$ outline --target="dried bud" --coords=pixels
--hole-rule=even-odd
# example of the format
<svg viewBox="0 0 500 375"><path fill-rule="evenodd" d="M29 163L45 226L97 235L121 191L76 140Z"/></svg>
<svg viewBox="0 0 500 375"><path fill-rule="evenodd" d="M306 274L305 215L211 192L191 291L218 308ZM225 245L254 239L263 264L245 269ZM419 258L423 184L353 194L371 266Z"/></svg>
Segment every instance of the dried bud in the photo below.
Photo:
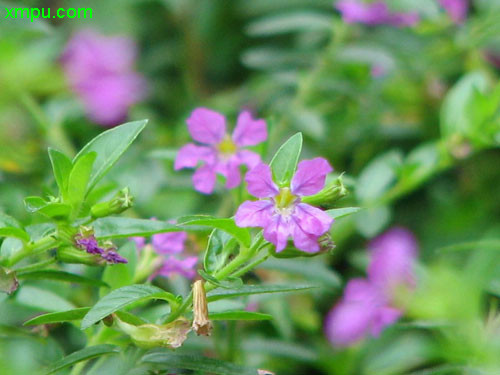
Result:
<svg viewBox="0 0 500 375"><path fill-rule="evenodd" d="M0 292L3 292L8 294L12 294L18 287L18 280L17 280L15 271L14 271L0 267Z"/></svg>
<svg viewBox="0 0 500 375"><path fill-rule="evenodd" d="M115 214L121 213L131 207L132 207L134 200L133 196L131 195L128 187L121 190L116 194L114 198L109 201L105 202L97 203L91 207L91 213L92 217L97 218L109 216Z"/></svg>
<svg viewBox="0 0 500 375"><path fill-rule="evenodd" d="M180 347L186 339L191 327L190 323L187 319L182 317L166 325L146 324L137 326L126 323L115 317L115 320L121 330L129 335L137 346L144 348L164 347L172 349Z"/></svg>
<svg viewBox="0 0 500 375"><path fill-rule="evenodd" d="M197 280L193 285L193 315L194 317L192 327L195 332L199 335L210 336L212 329L212 323L209 319L208 314L208 309L205 289L204 288L204 284L202 280Z"/></svg>

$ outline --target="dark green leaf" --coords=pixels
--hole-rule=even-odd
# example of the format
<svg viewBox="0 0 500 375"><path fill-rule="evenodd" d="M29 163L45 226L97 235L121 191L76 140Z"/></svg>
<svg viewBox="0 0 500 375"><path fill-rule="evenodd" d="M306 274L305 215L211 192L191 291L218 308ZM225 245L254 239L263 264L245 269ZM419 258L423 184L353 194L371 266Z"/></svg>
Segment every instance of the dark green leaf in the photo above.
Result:
<svg viewBox="0 0 500 375"><path fill-rule="evenodd" d="M107 217L96 220L94 223L95 236L102 239L111 238L125 238L135 236L142 236L146 237L158 233L182 231L186 229L176 225L165 222L153 220L128 218L124 217Z"/></svg>
<svg viewBox="0 0 500 375"><path fill-rule="evenodd" d="M5 228L0 228L0 237L12 237L17 238L25 242L27 242L30 240L30 236L23 230L19 228L13 227L3 227Z"/></svg>
<svg viewBox="0 0 500 375"><path fill-rule="evenodd" d="M106 131L102 133L88 143L78 154L73 161L76 162L85 155L91 152L97 152L97 157L94 164L89 183L88 190L91 190L97 183L109 170L137 137L147 124L147 120L130 122Z"/></svg>
<svg viewBox="0 0 500 375"><path fill-rule="evenodd" d="M49 148L48 150L49 156L52 166L55 179L57 184L59 188L60 193L64 200L67 200L67 191L69 176L71 172L72 168L72 161L65 155L59 151Z"/></svg>
<svg viewBox="0 0 500 375"><path fill-rule="evenodd" d="M84 318L82 322L81 329L86 329L93 325L112 313L131 304L131 303L153 299L162 299L168 301L176 301L176 296L161 289L150 285L130 285L115 290L110 293L98 301L96 304L88 313Z"/></svg>
<svg viewBox="0 0 500 375"><path fill-rule="evenodd" d="M244 311L223 311L225 312L211 313L209 315L210 320L270 320L274 318L271 315L267 314L254 312Z"/></svg>
<svg viewBox="0 0 500 375"><path fill-rule="evenodd" d="M23 325L28 326L46 324L50 324L66 322L77 320L81 320L87 313L90 309L90 307L85 307L81 308L78 308L65 311L49 313L40 315L25 322Z"/></svg>
<svg viewBox="0 0 500 375"><path fill-rule="evenodd" d="M216 218L211 216L205 215L197 215L184 218L178 220L179 224L187 226L194 225L207 226L225 231L231 235L243 245L243 246L248 247L251 245L251 236L249 230L246 228L242 228L237 226L232 218Z"/></svg>
<svg viewBox="0 0 500 375"><path fill-rule="evenodd" d="M75 352L63 358L52 365L44 374L47 375L52 374L77 363L83 361L98 357L104 355L117 353L119 352L119 348L113 345L103 344L84 348L84 349Z"/></svg>
<svg viewBox="0 0 500 375"><path fill-rule="evenodd" d="M223 289L219 289L212 291L207 294L207 299L209 302L216 301L221 299L230 298L247 295L260 294L273 293L296 292L308 290L318 288L317 285L272 285L267 285L246 285L238 289L233 290Z"/></svg>
<svg viewBox="0 0 500 375"><path fill-rule="evenodd" d="M95 279L90 278L83 276L63 271L55 270L38 270L34 271L22 272L18 273L18 279L44 279L66 281L68 282L84 284L96 286L108 286L105 282Z"/></svg>
<svg viewBox="0 0 500 375"><path fill-rule="evenodd" d="M214 229L210 235L207 246L207 249L204 256L204 267L207 272L214 273L224 266L229 256L235 252L237 243L235 239L229 234L219 229Z"/></svg>
<svg viewBox="0 0 500 375"><path fill-rule="evenodd" d="M161 366L164 369L182 369L196 371L207 374L208 373L222 375L257 375L257 368L254 369L237 365L232 363L204 357L192 355L182 355L161 351L157 351L146 354L142 359L143 362L150 363L154 363Z"/></svg>
<svg viewBox="0 0 500 375"><path fill-rule="evenodd" d="M295 172L302 148L303 137L301 133L297 133L286 141L278 150L274 156L270 164L274 178L274 181L280 186L288 186Z"/></svg>

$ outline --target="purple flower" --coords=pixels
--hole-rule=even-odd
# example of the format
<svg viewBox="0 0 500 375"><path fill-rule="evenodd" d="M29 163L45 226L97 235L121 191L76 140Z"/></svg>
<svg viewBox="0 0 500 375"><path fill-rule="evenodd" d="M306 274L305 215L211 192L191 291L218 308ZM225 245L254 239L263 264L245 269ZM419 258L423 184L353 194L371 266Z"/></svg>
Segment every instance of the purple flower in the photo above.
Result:
<svg viewBox="0 0 500 375"><path fill-rule="evenodd" d="M106 126L113 126L126 119L129 107L143 98L145 93L145 83L142 77L133 71L136 49L132 41L123 37L106 37L88 30L77 33L68 43L61 59L66 76L71 87L80 97L90 118L97 123Z"/></svg>
<svg viewBox="0 0 500 375"><path fill-rule="evenodd" d="M179 274L187 278L191 279L196 276L196 270L195 270L198 259L196 256L190 256L183 259L179 259L173 256L169 256L164 262L160 269L159 269L155 275L160 275L169 278L175 274Z"/></svg>
<svg viewBox="0 0 500 375"><path fill-rule="evenodd" d="M408 230L401 228L393 228L373 241L370 245L371 249L371 260L368 270L368 279L353 279L347 285L342 298L329 312L325 320L325 333L330 342L336 346L348 346L357 342L368 335L377 337L385 327L392 324L399 319L403 312L401 308L395 306L396 293L401 289L411 289L415 286L413 268L417 254L417 245L414 237Z"/></svg>
<svg viewBox="0 0 500 375"><path fill-rule="evenodd" d="M248 185L248 190L252 195L262 199L255 201L246 201L239 207L235 217L236 224L241 227L263 227L263 237L276 246L276 251L280 252L286 247L288 238L292 237L296 248L306 252L313 253L320 250L318 238L328 232L334 219L321 210L308 204L301 202L301 197L316 194L324 187L326 177L333 169L325 159L321 158L314 159L301 161L289 187L279 188L273 181L270 166L261 163L248 172L245 179Z"/></svg>
<svg viewBox="0 0 500 375"><path fill-rule="evenodd" d="M93 235L84 236L78 233L75 237L75 243L77 247L85 251L90 254L102 254L104 250L103 249L99 247L97 240Z"/></svg>
<svg viewBox="0 0 500 375"><path fill-rule="evenodd" d="M442 7L446 10L450 18L457 24L463 23L467 15L468 9L468 0L440 0L439 2Z"/></svg>
<svg viewBox="0 0 500 375"><path fill-rule="evenodd" d="M193 143L189 143L180 149L175 162L175 170L186 168L194 168L202 161L201 167L197 168L192 178L195 189L204 194L209 194L213 192L216 180L216 175L220 174L226 178L226 188L230 189L239 185L241 181L240 165L245 164L249 169L260 163L260 156L252 151L242 149L242 147L253 146L265 141L267 137L267 130L265 121L261 119L254 119L249 111L243 111L239 114L236 126L231 137L226 131L226 120L224 116L207 108L196 108L187 120L188 129L193 139L205 146L200 146Z"/></svg>
<svg viewBox="0 0 500 375"><path fill-rule="evenodd" d="M361 23L373 26L376 25L387 24L399 27L412 26L416 24L419 20L419 15L414 12L407 13L397 12L391 12L389 8L385 2L381 0L370 3L365 3L359 0L341 0L336 3L336 9L339 10L345 23Z"/></svg>
<svg viewBox="0 0 500 375"><path fill-rule="evenodd" d="M160 254L177 254L181 253L184 249L184 244L187 238L187 232L170 232L168 233L162 233L156 234L152 236L152 244L154 249Z"/></svg>
<svg viewBox="0 0 500 375"><path fill-rule="evenodd" d="M112 250L109 250L102 254L102 258L106 260L107 262L112 264L123 263L128 263L127 259L118 254L116 251Z"/></svg>

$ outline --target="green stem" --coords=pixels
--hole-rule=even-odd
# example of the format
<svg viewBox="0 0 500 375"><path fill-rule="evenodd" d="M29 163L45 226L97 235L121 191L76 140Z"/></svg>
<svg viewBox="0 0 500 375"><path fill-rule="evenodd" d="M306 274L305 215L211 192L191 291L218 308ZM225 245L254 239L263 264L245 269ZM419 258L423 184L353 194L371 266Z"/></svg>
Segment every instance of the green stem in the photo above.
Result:
<svg viewBox="0 0 500 375"><path fill-rule="evenodd" d="M8 261L9 266L13 266L26 257L35 255L39 254L56 247L59 243L59 240L57 238L50 236L46 236L35 242L28 244L20 251L14 254Z"/></svg>

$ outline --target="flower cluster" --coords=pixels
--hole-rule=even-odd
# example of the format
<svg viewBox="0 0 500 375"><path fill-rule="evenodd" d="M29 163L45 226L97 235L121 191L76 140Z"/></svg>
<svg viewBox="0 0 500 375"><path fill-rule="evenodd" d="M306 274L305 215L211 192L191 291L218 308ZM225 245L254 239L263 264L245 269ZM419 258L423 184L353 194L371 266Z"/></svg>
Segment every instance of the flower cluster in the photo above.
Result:
<svg viewBox="0 0 500 375"><path fill-rule="evenodd" d="M467 15L468 9L468 0L439 0L440 5L446 10L448 14L452 21L458 24L462 23L465 19Z"/></svg>
<svg viewBox="0 0 500 375"><path fill-rule="evenodd" d="M152 279L158 275L166 277L170 277L175 274L179 274L187 278L192 279L196 274L196 270L195 270L198 258L195 256L188 256L184 258L180 258L179 255L184 251L185 243L187 236L187 232L172 232L170 233L162 233L156 234L151 237L151 245L155 252L161 256L161 264L153 274L151 277ZM143 237L133 237L132 239L141 251L146 245L146 239Z"/></svg>
<svg viewBox="0 0 500 375"><path fill-rule="evenodd" d="M91 230L83 230L75 236L74 240L76 247L87 252L87 253L95 255L100 255L106 262L111 264L124 263L129 262L125 258L118 254L116 250L117 250L115 245L109 241L104 242L101 246L98 241L95 237Z"/></svg>
<svg viewBox="0 0 500 375"><path fill-rule="evenodd" d="M203 163L195 172L193 176L193 184L196 190L202 193L209 194L213 192L216 181L216 175L220 174L226 178L226 187L230 189L239 185L241 181L240 166L245 165L250 169L260 162L260 157L257 153L241 148L259 144L267 139L267 129L265 121L261 119L254 119L249 111L244 111L239 114L236 126L231 137L226 131L226 120L224 116L207 108L196 108L187 120L188 129L193 139L204 146L189 143L180 149L175 162L175 170L186 168L196 168L199 162Z"/></svg>
<svg viewBox="0 0 500 375"><path fill-rule="evenodd" d="M104 126L114 126L126 118L129 107L143 98L145 93L145 83L143 78L133 71L136 49L132 41L123 37L106 37L91 31L83 31L76 34L69 42L62 56L62 64L68 81L72 88L79 96L83 102L89 117L95 122Z"/></svg>
<svg viewBox="0 0 500 375"><path fill-rule="evenodd" d="M241 227L260 227L264 229L263 234L264 238L276 246L276 251L280 252L286 247L288 238L292 236L295 247L300 250L311 253L320 251L319 238L328 232L333 222L333 218L323 211L301 201L302 197L316 194L323 189L327 174L334 170L324 158L316 158L311 160L305 160L300 162L289 186L279 187L273 182L271 168L267 165L261 163L247 173L245 180L248 186L249 193L261 200L254 201L246 201L239 208L235 216L235 223Z"/></svg>
<svg viewBox="0 0 500 375"><path fill-rule="evenodd" d="M392 324L400 318L403 312L402 308L397 305L398 293L414 288L415 284L413 269L417 254L417 246L415 238L408 230L401 228L393 228L373 241L370 245L371 251L371 261L367 271L369 279L353 279L347 285L342 299L332 309L328 314L325 321L325 333L330 342L336 346L348 346L357 342L368 335L378 336L385 327Z"/></svg>
<svg viewBox="0 0 500 375"><path fill-rule="evenodd" d="M336 8L342 15L343 20L347 23L361 23L372 26L386 24L398 27L412 26L419 22L420 16L415 12L410 12L406 13L402 12L391 12L387 4L381 0L370 3L365 3L359 0L342 0L336 3Z"/></svg>

